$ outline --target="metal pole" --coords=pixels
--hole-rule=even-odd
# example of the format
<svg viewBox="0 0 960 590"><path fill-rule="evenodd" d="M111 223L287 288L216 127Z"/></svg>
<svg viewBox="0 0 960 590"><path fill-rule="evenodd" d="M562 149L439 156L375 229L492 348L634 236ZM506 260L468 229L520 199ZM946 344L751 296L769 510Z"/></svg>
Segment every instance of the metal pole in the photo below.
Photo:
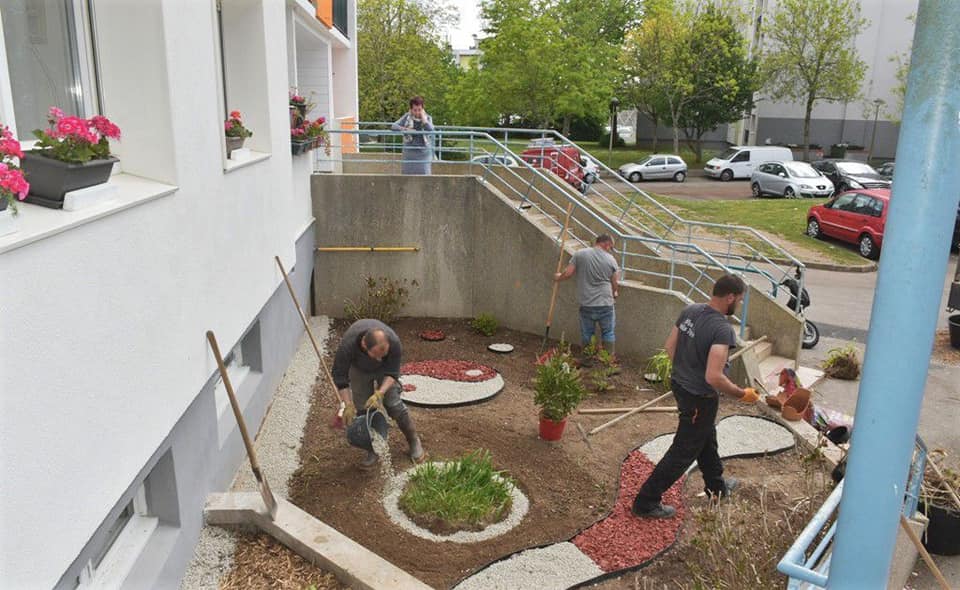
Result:
<svg viewBox="0 0 960 590"><path fill-rule="evenodd" d="M955 79L960 67L960 3L953 0L920 0L897 157L898 171L892 191L898 196L891 200L867 342L867 352L856 411L856 422L840 508L836 543L829 574L828 589L886 588L912 454L947 265L947 245L956 213L958 192L945 171L960 161L960 88Z"/></svg>
<svg viewBox="0 0 960 590"><path fill-rule="evenodd" d="M871 138L870 147L868 152L867 163L869 165L873 157L879 110L884 101L880 99L876 99L872 102L875 106L875 116L873 124L873 128Z"/></svg>

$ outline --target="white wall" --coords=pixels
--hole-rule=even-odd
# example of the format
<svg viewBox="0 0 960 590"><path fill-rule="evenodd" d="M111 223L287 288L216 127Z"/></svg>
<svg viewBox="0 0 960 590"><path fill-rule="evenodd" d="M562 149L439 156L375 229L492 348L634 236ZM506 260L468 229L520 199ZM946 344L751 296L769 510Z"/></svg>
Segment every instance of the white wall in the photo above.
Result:
<svg viewBox="0 0 960 590"><path fill-rule="evenodd" d="M252 121L260 149L272 153L266 160L224 173L222 155L222 116L218 103L213 10L201 0L145 0L137 9L152 11L150 19L129 14L126 0L96 0L98 18L128 20L153 29L142 45L156 50L138 54L135 39L120 47L101 47L101 51L128 52L103 70L105 102L128 126L120 154L129 153L132 168L178 184L174 194L92 222L0 255L0 460L4 476L0 485L0 576L5 587L50 587L56 582L216 368L203 334L214 329L223 348L229 349L281 282L272 255L293 262L293 242L310 220L308 164L291 161L288 133L285 5L276 0L244 0L244 5L258 7L265 53L259 79L263 80L267 119ZM133 122L134 114L159 117L162 129ZM141 87L138 72L147 72L150 84ZM157 86L165 77L168 92Z"/></svg>

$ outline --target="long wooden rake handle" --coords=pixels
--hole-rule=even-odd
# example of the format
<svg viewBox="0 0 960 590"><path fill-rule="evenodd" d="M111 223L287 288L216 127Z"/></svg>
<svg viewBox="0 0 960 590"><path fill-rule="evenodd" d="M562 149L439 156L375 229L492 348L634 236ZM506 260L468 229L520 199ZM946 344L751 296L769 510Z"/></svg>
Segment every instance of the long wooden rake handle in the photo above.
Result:
<svg viewBox="0 0 960 590"><path fill-rule="evenodd" d="M570 202L567 209L564 224L561 231L561 235L560 250L557 264L556 273L562 272L563 264L563 259L565 251L565 245L567 237L568 229L574 203ZM559 286L559 281L554 281L546 325L547 331L551 325Z"/></svg>

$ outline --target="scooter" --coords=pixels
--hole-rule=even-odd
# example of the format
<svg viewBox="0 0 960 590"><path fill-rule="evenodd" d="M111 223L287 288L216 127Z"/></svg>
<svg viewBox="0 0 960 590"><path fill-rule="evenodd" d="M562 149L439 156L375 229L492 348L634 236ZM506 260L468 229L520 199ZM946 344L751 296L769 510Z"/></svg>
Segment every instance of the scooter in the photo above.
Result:
<svg viewBox="0 0 960 590"><path fill-rule="evenodd" d="M780 284L788 289L792 296L786 306L799 314L803 319L803 331L802 348L807 349L813 348L819 342L820 336L820 332L815 324L803 316L803 310L810 305L810 298L807 289L803 288L801 294L799 286L800 270L798 267L795 272L795 278L786 277Z"/></svg>

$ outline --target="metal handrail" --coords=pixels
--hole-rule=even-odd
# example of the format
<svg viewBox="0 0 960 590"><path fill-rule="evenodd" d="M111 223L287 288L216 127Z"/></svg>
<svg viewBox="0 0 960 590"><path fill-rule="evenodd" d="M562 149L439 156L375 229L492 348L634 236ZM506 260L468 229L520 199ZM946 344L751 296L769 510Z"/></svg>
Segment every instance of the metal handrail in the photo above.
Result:
<svg viewBox="0 0 960 590"><path fill-rule="evenodd" d="M627 234L596 213L579 199L564 181L558 182L540 168L532 166L514 153L505 145L487 133L468 131L446 131L447 136L471 138L471 143L478 138L494 144L497 153L501 152L514 158L520 167L529 170L538 179L557 190L569 201L573 203L580 216L571 215L571 223L589 234L593 233L580 217L584 214L608 233L620 239L624 245L620 252L622 270L652 276L668 278L670 289L676 291L672 283L677 282L686 286L686 292L679 291L689 301L694 291L706 299L710 296L697 286L706 275L704 267L717 269L730 273L736 272L696 244L658 238ZM631 267L626 264L627 258L645 258L640 254L628 252L625 246L631 242L669 247L673 251L699 257L699 264L688 261L671 260L671 271L670 275ZM565 210L565 206L554 201L532 181L527 181L510 167L465 161L465 164L480 166L485 170L481 181L490 173L502 180L497 171L508 172L527 185L528 192L533 191L557 213L553 215L531 199L529 194L521 194L508 182L503 183L516 192L521 201L520 209L534 208L560 227L559 217ZM433 136L439 133L427 131L404 131L351 129L347 130L330 130L330 133L341 134L380 136L418 135ZM691 269L698 274L696 280L692 281L675 272L678 266ZM357 158L350 161L359 162L369 161L382 164L382 160L368 160ZM744 306L742 323L746 323L748 310ZM583 240L574 235L574 240L584 245ZM655 255L647 258L663 260Z"/></svg>
<svg viewBox="0 0 960 590"><path fill-rule="evenodd" d="M777 565L777 570L788 576L788 590L799 588L804 583L823 588L827 588L830 558L826 553L831 546L837 529L837 524L834 515L840 503L844 481L841 480L790 547ZM927 448L921 438L917 435L915 454L912 462L902 510L903 515L909 519L915 516L928 453ZM807 551L826 525L834 519L814 550L807 556Z"/></svg>
<svg viewBox="0 0 960 590"><path fill-rule="evenodd" d="M621 197L628 200L627 206L623 207L615 203L598 191L593 191L612 207L621 211L617 221L622 222L628 211L635 206L638 195L659 212L672 220L669 225L642 207L637 207L641 213L663 227L667 235L658 234L642 223L637 223L645 232L655 237L668 238L683 235L674 228L678 224L687 226L687 242L693 242L692 227L727 230L732 237L732 232L745 232L752 238L776 252L798 270L798 282L802 288L805 281L805 265L788 251L764 236L751 227L733 224L722 224L685 219L668 208L644 191L629 183L633 196L629 199L615 187L598 177L600 182ZM478 127L474 126L437 126L434 133L439 139L442 147L442 135L458 131L469 131L487 134L502 134L506 143L510 134L527 136L536 135L544 139L550 137L558 140L560 144L572 147L617 179L620 175L570 139L551 129ZM770 282L770 295L776 297L780 282L791 275L790 269L782 267L761 251L744 241L733 242L732 238L725 241L729 249L735 244L750 252L751 260L764 263L778 270L779 278L758 267L748 266L742 267L743 271L761 275ZM390 126L389 122L374 121L359 124L366 126ZM698 235L698 241L721 241ZM635 222L640 221L630 214Z"/></svg>

